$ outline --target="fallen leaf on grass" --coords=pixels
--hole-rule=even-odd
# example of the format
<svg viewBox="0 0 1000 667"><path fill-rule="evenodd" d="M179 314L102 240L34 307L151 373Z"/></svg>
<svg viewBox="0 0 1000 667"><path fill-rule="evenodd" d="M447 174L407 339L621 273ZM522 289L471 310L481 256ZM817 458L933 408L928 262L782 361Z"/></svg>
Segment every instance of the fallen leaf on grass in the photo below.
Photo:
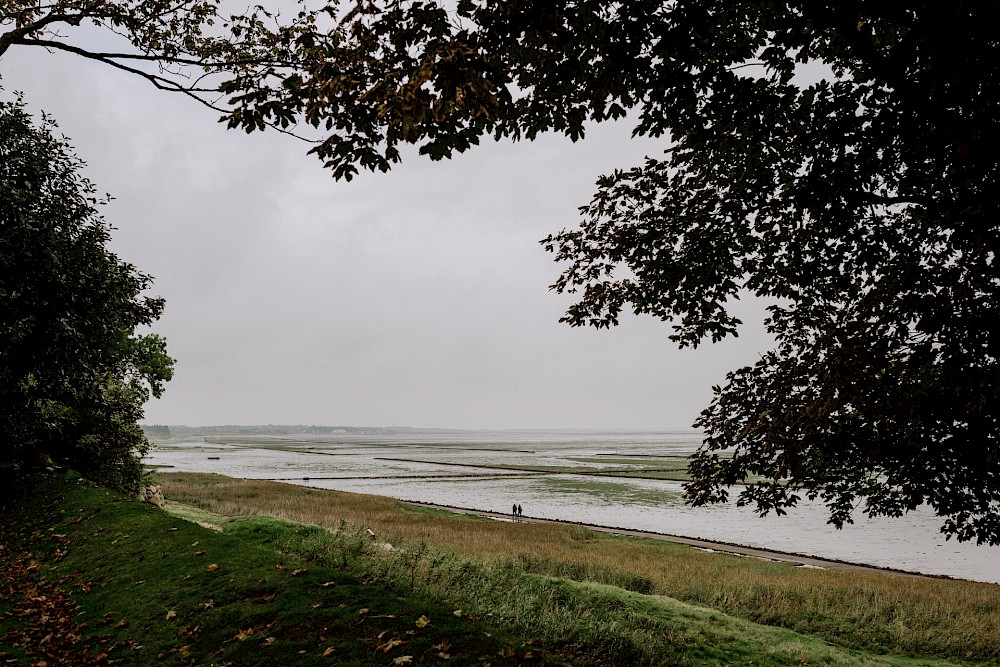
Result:
<svg viewBox="0 0 1000 667"><path fill-rule="evenodd" d="M401 656L394 659L391 665L402 666L407 665L411 665L413 661L413 656L406 655L408 656Z"/></svg>
<svg viewBox="0 0 1000 667"><path fill-rule="evenodd" d="M370 609L366 608L362 608L357 611L357 614L362 615L369 613Z"/></svg>
<svg viewBox="0 0 1000 667"><path fill-rule="evenodd" d="M464 613L462 609L457 609L452 612L454 616L458 617L462 617Z"/></svg>
<svg viewBox="0 0 1000 667"><path fill-rule="evenodd" d="M277 641L275 637L271 636L268 636L263 642L264 646L269 646L273 645Z"/></svg>
<svg viewBox="0 0 1000 667"><path fill-rule="evenodd" d="M220 567L218 564L214 563L207 566L206 571L210 572L218 570Z"/></svg>
<svg viewBox="0 0 1000 667"><path fill-rule="evenodd" d="M323 656L324 657L328 657L334 653L335 653L335 651L334 647L329 647L324 651Z"/></svg>
<svg viewBox="0 0 1000 667"><path fill-rule="evenodd" d="M445 640L431 647L435 650L442 651L447 651L450 647L450 642L447 640Z"/></svg>
<svg viewBox="0 0 1000 667"><path fill-rule="evenodd" d="M275 569L279 571L285 571L287 568L283 565L279 564L275 566Z"/></svg>
<svg viewBox="0 0 1000 667"><path fill-rule="evenodd" d="M176 611L174 610L169 610L166 614L166 620L170 620L176 617L177 615Z"/></svg>
<svg viewBox="0 0 1000 667"><path fill-rule="evenodd" d="M380 645L375 648L383 653L387 653L394 648L403 644L405 642L398 638L393 638Z"/></svg>
<svg viewBox="0 0 1000 667"><path fill-rule="evenodd" d="M199 550L193 553L194 556L200 556L205 554L207 552L203 550Z"/></svg>
<svg viewBox="0 0 1000 667"><path fill-rule="evenodd" d="M332 581L328 581L320 585L322 587L328 587L335 586L337 582Z"/></svg>
<svg viewBox="0 0 1000 667"><path fill-rule="evenodd" d="M201 626L195 626L193 629L189 626L185 626L180 630L180 634L193 636L197 635L201 628Z"/></svg>
<svg viewBox="0 0 1000 667"><path fill-rule="evenodd" d="M308 568L300 568L292 571L291 575L294 576L300 576L298 575L304 574L308 572Z"/></svg>
<svg viewBox="0 0 1000 667"><path fill-rule="evenodd" d="M424 627L430 623L430 619L428 619L425 615L421 615L415 622L416 627L420 628Z"/></svg>
<svg viewBox="0 0 1000 667"><path fill-rule="evenodd" d="M234 638L238 641L243 641L247 639L254 634L254 628L249 628L245 630L240 630Z"/></svg>
<svg viewBox="0 0 1000 667"><path fill-rule="evenodd" d="M442 659L447 660L451 658L450 654L444 652L440 652L436 655Z"/></svg>

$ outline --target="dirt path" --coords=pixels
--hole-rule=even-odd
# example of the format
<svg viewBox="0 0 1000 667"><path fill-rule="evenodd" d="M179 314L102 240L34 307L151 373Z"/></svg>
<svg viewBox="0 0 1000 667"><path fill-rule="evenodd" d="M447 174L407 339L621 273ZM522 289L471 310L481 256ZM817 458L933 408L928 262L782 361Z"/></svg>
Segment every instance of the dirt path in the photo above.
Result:
<svg viewBox="0 0 1000 667"><path fill-rule="evenodd" d="M610 534L663 540L691 546L703 550L789 563L802 567L875 572L889 575L905 577L950 579L946 576L924 574L835 560L701 539L691 538L648 531L617 528L576 522L528 517L524 516L517 520L524 522L579 526ZM421 502L403 501L412 505L485 517L502 521L513 521L510 515L504 513L463 508Z"/></svg>

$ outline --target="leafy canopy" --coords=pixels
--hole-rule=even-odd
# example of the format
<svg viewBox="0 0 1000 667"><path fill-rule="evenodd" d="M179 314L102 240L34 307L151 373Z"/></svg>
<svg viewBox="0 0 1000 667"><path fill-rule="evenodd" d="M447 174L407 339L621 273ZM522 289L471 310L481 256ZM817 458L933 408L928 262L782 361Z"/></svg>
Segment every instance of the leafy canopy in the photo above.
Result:
<svg viewBox="0 0 1000 667"><path fill-rule="evenodd" d="M135 328L152 323L162 312L163 300L141 296L151 280L106 249L110 228L98 214L93 185L79 175L82 167L64 139L55 136L53 122L45 117L36 127L19 99L0 103L0 468L17 469L50 459L63 462L108 485L130 490L137 487L141 473L140 457L148 445L137 423L151 394L158 397L172 374L172 360L166 355L164 339L154 334L138 335Z"/></svg>
<svg viewBox="0 0 1000 667"><path fill-rule="evenodd" d="M805 496L825 501L835 526L851 520L852 511L894 516L928 503L943 519L946 535L1000 544L1000 486L997 227L998 23L1000 4L973 0L938 3L910 0L849 0L845 2L712 0L375 2L308 7L286 20L260 9L223 19L216 2L54 2L48 5L3 1L1 51L14 44L68 50L136 71L162 87L180 90L219 110L231 128L315 130L313 151L337 177L349 179L361 168L384 171L400 159L399 144L412 144L435 160L469 149L484 136L526 138L551 130L581 139L589 122L629 117L637 135L663 138L664 154L602 178L578 228L551 235L543 244L565 265L554 289L579 295L563 320L572 325L612 326L624 309L672 322L672 339L683 347L736 334L740 323L727 309L733 300L750 294L771 303L767 324L776 346L753 365L733 371L695 424L707 433L686 492L694 504L725 500L736 487L739 502L779 513ZM118 54L85 53L55 36L54 25L92 22L122 34L132 49Z"/></svg>

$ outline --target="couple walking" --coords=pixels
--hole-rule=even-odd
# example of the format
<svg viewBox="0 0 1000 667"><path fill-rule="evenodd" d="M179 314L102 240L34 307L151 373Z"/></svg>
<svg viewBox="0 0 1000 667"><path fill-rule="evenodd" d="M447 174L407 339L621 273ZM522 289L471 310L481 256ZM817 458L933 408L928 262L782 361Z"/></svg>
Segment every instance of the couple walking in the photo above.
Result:
<svg viewBox="0 0 1000 667"><path fill-rule="evenodd" d="M516 519L523 516L522 507L518 504L514 504L512 507L512 516Z"/></svg>

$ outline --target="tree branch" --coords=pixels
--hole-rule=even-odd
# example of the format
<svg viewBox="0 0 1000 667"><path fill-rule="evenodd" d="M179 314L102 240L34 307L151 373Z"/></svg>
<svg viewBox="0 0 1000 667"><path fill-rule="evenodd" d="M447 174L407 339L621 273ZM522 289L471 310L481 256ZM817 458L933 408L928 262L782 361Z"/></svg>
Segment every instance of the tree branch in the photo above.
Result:
<svg viewBox="0 0 1000 667"><path fill-rule="evenodd" d="M35 22L9 31L0 36L0 57L14 44L21 44L24 36L41 30L47 26L56 23L66 23L70 25L78 26L83 19L90 16L85 13L81 13L76 15L56 14L51 14L42 18Z"/></svg>
<svg viewBox="0 0 1000 667"><path fill-rule="evenodd" d="M197 93L219 93L218 88L199 88L184 86L170 79L118 62L118 58L124 59L129 57L150 62L162 61L177 62L174 58L139 57L128 54L100 53L89 51L72 45L50 40L16 39L13 44L32 46L39 46L64 51L106 64L129 73L137 75L146 79L159 89L187 94L213 110L225 113L226 109L218 107L197 95ZM200 64L195 62L187 63L178 62L178 64Z"/></svg>
<svg viewBox="0 0 1000 667"><path fill-rule="evenodd" d="M204 106L225 115L229 114L231 110L202 97L199 93L208 93L222 94L218 87L203 88L192 86L185 86L168 78L117 62L116 57L127 58L131 54L114 54L90 52L82 48L55 41L20 39L12 42L19 45L40 46L64 51L109 65L113 67L145 79L158 89L170 92L179 92L195 100ZM305 137L271 122L265 122L266 125L279 132L309 143L321 143L317 140ZM173 58L159 58L148 56L137 59L148 62L163 61L174 63L179 61ZM197 81L201 81L208 74L198 77ZM192 63L201 66L208 66L198 63ZM251 60L243 64L252 64Z"/></svg>

